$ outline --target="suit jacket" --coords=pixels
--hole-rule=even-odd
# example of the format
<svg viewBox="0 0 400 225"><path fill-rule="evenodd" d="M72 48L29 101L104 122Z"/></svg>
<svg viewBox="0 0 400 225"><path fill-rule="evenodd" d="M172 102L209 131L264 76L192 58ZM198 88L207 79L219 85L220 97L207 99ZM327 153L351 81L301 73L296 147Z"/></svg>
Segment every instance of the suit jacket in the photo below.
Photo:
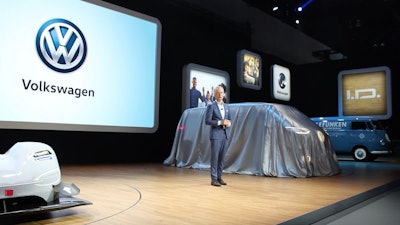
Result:
<svg viewBox="0 0 400 225"><path fill-rule="evenodd" d="M228 105L224 103L225 118L222 118L222 116L220 110L216 101L215 100L212 104L207 106L206 114L205 118L205 122L207 125L211 125L210 135L210 139L226 139L229 137L229 133L230 129L225 127L226 126L219 126L218 123L219 120L226 119L231 120L230 113L230 111Z"/></svg>

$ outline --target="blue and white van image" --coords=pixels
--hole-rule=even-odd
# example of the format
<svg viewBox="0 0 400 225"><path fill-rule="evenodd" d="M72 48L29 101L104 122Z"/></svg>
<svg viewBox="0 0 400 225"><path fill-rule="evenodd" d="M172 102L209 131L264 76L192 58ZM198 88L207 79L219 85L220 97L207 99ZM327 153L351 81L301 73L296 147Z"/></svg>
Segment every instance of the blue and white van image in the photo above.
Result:
<svg viewBox="0 0 400 225"><path fill-rule="evenodd" d="M391 142L389 136L380 122L371 117L353 117L348 116L344 117L313 117L310 119L326 131L330 138L336 153L343 154L351 154L355 161L373 161L380 155L386 155L391 154Z"/></svg>

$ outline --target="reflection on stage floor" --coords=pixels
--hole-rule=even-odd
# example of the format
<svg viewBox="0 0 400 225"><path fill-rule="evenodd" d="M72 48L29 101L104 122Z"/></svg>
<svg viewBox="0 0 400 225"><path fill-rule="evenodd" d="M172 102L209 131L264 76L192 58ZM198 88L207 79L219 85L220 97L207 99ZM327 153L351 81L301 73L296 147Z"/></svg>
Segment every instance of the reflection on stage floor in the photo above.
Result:
<svg viewBox="0 0 400 225"><path fill-rule="evenodd" d="M209 170L179 168L160 164L89 165L61 165L63 181L74 183L82 190L79 197L88 200L94 204L42 214L20 217L0 218L1 224L189 224L275 224L284 223L307 214L398 180L400 176L400 162L399 157L384 157L372 162L357 162L346 156L339 156L340 174L327 177L293 178L283 178L235 174L224 174L224 179L229 185L221 187L210 186Z"/></svg>

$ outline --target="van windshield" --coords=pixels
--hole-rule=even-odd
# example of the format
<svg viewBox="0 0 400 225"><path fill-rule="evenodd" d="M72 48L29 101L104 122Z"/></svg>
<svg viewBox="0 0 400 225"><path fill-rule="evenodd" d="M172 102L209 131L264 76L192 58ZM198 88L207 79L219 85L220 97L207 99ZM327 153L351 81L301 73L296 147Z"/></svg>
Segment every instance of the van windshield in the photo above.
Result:
<svg viewBox="0 0 400 225"><path fill-rule="evenodd" d="M357 130L362 129L360 130L365 130L369 129L367 130L373 129L372 123L371 125L369 122L362 121L360 122L356 121L358 122L352 122L352 128L353 130Z"/></svg>
<svg viewBox="0 0 400 225"><path fill-rule="evenodd" d="M356 122L352 122L352 129L355 130L361 129L362 130L384 130L384 128L383 124L378 121L354 121Z"/></svg>
<svg viewBox="0 0 400 225"><path fill-rule="evenodd" d="M385 128L384 124L379 121L371 121L374 125L376 130L385 130Z"/></svg>

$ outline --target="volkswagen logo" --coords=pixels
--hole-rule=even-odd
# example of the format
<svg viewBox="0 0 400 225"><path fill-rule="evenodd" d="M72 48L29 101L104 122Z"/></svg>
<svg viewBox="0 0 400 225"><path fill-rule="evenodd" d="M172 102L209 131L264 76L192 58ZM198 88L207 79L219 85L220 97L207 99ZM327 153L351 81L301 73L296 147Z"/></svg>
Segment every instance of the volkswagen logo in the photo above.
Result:
<svg viewBox="0 0 400 225"><path fill-rule="evenodd" d="M280 73L279 76L279 81L278 79L279 86L283 89L285 88L287 84L286 77L283 73Z"/></svg>
<svg viewBox="0 0 400 225"><path fill-rule="evenodd" d="M36 45L37 51L42 61L51 69L62 73L66 73L74 71L82 65L86 57L87 51L87 47L85 39L82 33L78 27L70 21L63 19L51 19L43 24L38 31L36 39Z"/></svg>

